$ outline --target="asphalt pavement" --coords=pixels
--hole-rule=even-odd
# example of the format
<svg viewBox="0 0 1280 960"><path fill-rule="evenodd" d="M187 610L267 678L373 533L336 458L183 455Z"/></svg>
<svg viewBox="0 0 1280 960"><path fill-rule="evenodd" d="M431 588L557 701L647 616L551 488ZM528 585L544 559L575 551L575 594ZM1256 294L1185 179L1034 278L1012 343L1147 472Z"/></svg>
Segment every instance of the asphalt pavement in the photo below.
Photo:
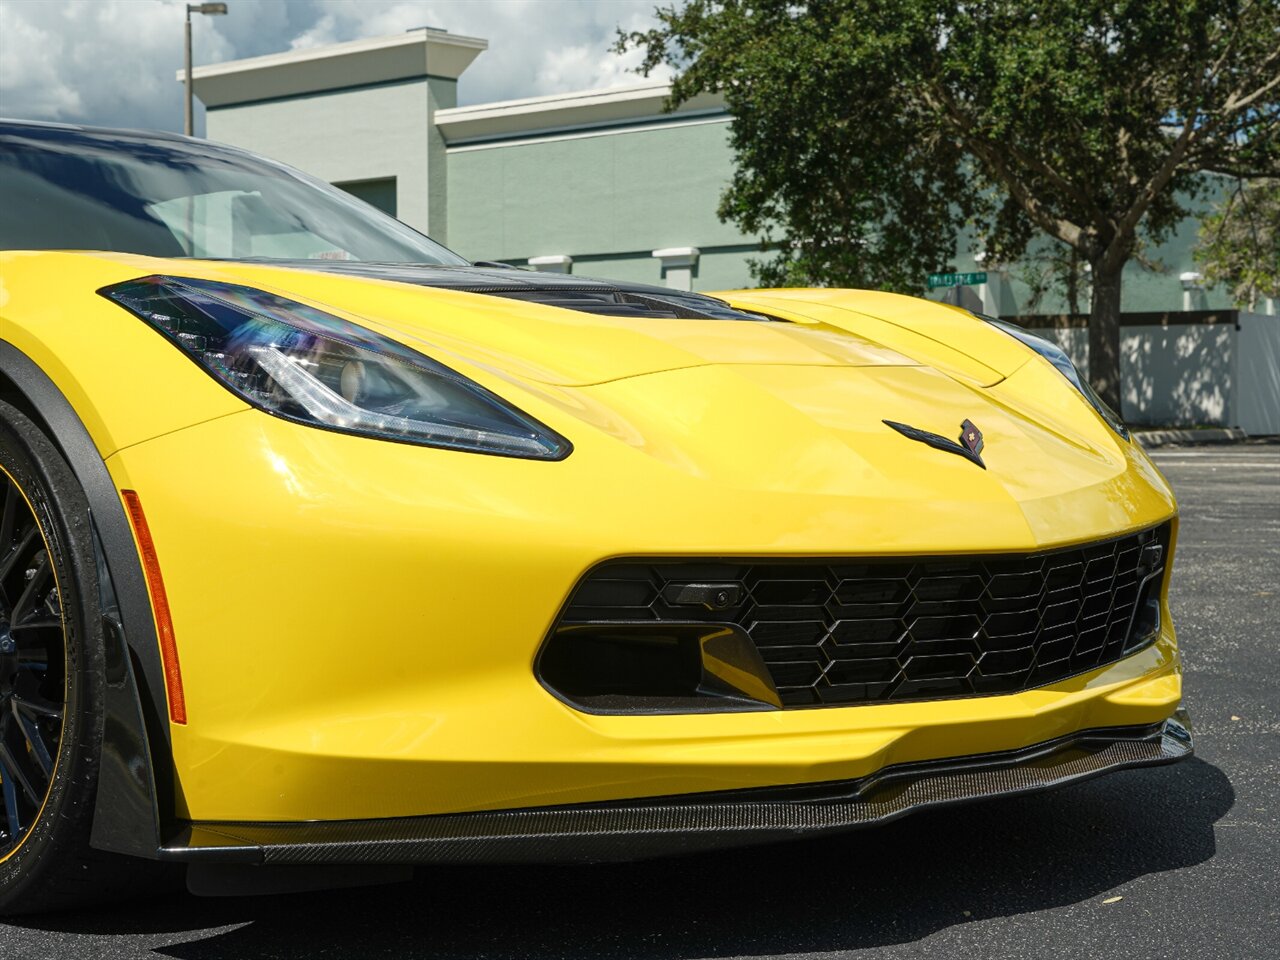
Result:
<svg viewBox="0 0 1280 960"><path fill-rule="evenodd" d="M1179 495L1183 517L1171 593L1187 671L1185 700L1196 726L1197 757L1175 766L1125 772L1050 793L918 814L884 827L819 841L629 865L430 869L411 884L275 898L203 900L187 896L0 924L0 958L360 958L635 958L639 960L751 957L1125 958L1280 958L1280 444L1160 450L1154 456Z"/></svg>

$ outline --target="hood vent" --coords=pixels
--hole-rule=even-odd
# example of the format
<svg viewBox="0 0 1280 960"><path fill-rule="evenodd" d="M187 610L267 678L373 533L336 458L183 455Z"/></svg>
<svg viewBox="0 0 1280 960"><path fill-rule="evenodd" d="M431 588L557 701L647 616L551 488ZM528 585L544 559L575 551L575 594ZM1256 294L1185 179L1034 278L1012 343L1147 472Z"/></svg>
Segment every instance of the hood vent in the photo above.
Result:
<svg viewBox="0 0 1280 960"><path fill-rule="evenodd" d="M486 295L498 296L583 312L610 316L655 319L703 319L769 322L774 319L763 315L736 310L721 301L705 296L631 291L600 286L581 290L555 289L492 289L483 291Z"/></svg>

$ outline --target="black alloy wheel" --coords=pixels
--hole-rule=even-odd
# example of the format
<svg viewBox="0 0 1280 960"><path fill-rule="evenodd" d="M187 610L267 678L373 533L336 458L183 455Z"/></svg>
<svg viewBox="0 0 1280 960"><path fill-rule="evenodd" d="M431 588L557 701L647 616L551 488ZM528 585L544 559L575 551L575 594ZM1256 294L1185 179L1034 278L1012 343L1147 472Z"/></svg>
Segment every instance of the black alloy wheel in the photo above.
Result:
<svg viewBox="0 0 1280 960"><path fill-rule="evenodd" d="M32 507L12 476L0 465L0 799L4 808L0 821L0 858L9 856L23 843L42 811L51 788L60 747L66 698L66 638L58 580L52 564L47 540Z"/></svg>
<svg viewBox="0 0 1280 960"><path fill-rule="evenodd" d="M174 873L155 861L133 859L94 849L90 845L103 735L106 690L105 641L98 562L89 507L78 481L55 445L25 413L0 400L0 916L54 910L143 895L171 885Z"/></svg>

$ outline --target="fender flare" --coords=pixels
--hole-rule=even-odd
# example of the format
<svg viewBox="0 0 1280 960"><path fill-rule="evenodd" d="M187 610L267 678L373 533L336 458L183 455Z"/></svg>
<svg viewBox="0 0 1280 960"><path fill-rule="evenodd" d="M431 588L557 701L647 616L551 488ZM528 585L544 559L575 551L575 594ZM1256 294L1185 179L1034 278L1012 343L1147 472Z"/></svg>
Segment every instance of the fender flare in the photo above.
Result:
<svg viewBox="0 0 1280 960"><path fill-rule="evenodd" d="M33 360L9 342L0 339L0 374L4 375L43 422L84 491L89 504L98 559L106 649L106 689L104 727L99 776L90 842L93 847L121 854L155 859L174 809L172 759L163 673L150 598L131 528L122 501L96 445L66 396Z"/></svg>

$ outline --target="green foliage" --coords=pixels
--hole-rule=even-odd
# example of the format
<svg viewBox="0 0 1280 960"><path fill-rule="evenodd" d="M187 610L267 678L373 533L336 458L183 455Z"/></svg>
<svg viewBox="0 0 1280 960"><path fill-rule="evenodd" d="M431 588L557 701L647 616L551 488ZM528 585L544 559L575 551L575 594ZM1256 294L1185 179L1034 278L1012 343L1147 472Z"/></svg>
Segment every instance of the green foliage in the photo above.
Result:
<svg viewBox="0 0 1280 960"><path fill-rule="evenodd" d="M1195 255L1209 283L1227 283L1234 301L1240 306L1254 309L1262 297L1280 299L1280 180L1264 180L1250 184L1242 183L1210 214L1203 219Z"/></svg>
<svg viewBox="0 0 1280 960"><path fill-rule="evenodd" d="M1090 266L1081 257L1077 249L1056 240L1042 238L1031 243L1015 263L1008 266L1015 277L1028 287L1024 309L1031 314L1039 313L1044 302L1050 296L1065 302L1067 313L1074 315L1088 312L1088 303L1091 296ZM1131 257L1147 272L1162 274L1169 272L1164 261L1154 260L1147 256L1144 245L1140 239Z"/></svg>
<svg viewBox="0 0 1280 960"><path fill-rule="evenodd" d="M1068 314L1081 314L1082 295L1088 291L1088 274L1076 248L1055 241L1047 241L1041 246L1031 245L1020 259L1015 274L1027 287L1026 309L1028 313L1037 313L1046 297L1056 293L1065 301Z"/></svg>
<svg viewBox="0 0 1280 960"><path fill-rule="evenodd" d="M1075 248L1082 261L1124 265L1141 234L1153 243L1167 235L1202 189L1202 170L1256 176L1280 171L1280 7L1272 0L1186 0L1171 5L1139 0L986 0L960 5L944 0L692 0L658 11L658 28L619 37L619 48L643 47L646 71L666 61L679 70L672 97L677 104L702 91L721 91L735 119L731 134L738 170L722 201L720 214L750 233L769 235L779 250L777 261L760 270L761 280L875 285L919 292L925 273L951 266L955 234L968 222L991 257L1006 262L1018 258L1038 231Z"/></svg>
<svg viewBox="0 0 1280 960"><path fill-rule="evenodd" d="M1158 243L1188 211L1182 206L1202 194L1205 171L1247 177L1280 175L1280 2L1270 0L971 0L692 0L660 10L653 30L619 36L618 48L641 47L646 72L665 62L678 70L671 100L678 104L703 91L722 92L734 117L731 136L738 168L719 209L746 232L768 236L777 256L757 269L762 282L867 285L920 293L926 273L952 267L956 236L966 224L992 261L1012 262L1042 233L1072 248L1093 273L1093 376L1110 402L1118 403L1120 272L1142 242Z"/></svg>

